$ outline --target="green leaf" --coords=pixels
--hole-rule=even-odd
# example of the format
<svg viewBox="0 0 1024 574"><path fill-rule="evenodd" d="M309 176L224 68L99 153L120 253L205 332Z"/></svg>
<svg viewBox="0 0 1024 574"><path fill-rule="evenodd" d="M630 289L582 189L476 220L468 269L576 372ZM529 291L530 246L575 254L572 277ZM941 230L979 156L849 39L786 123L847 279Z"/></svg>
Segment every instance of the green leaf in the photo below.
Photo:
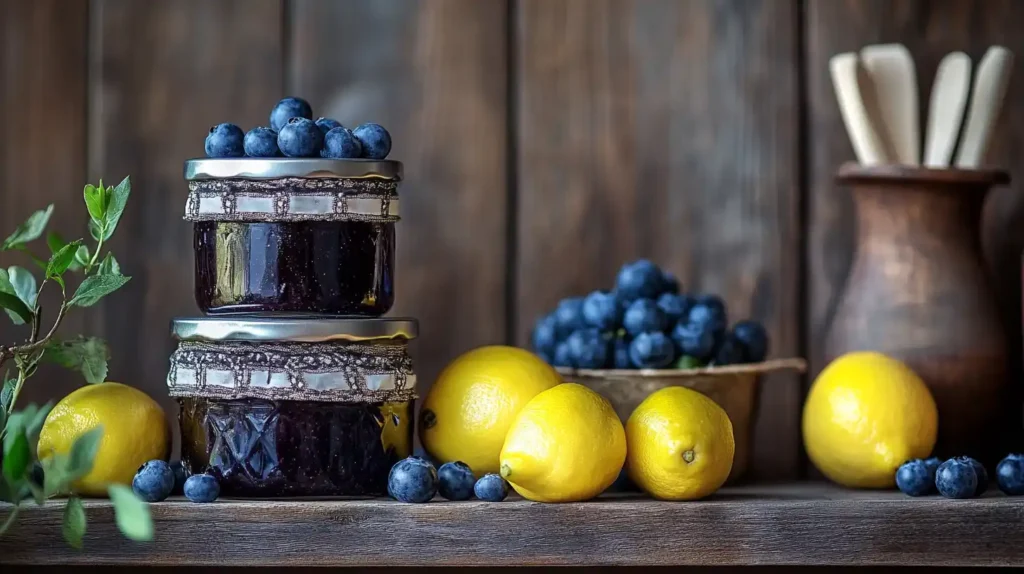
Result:
<svg viewBox="0 0 1024 574"><path fill-rule="evenodd" d="M103 297L117 290L129 281L130 277L119 275L93 275L86 278L78 288L71 300L69 301L69 305L74 306L87 307L93 305Z"/></svg>
<svg viewBox="0 0 1024 574"><path fill-rule="evenodd" d="M14 324L19 325L32 321L32 313L29 309L21 300L13 284L11 283L7 269L0 268L0 308L5 309Z"/></svg>
<svg viewBox="0 0 1024 574"><path fill-rule="evenodd" d="M120 530L127 538L137 541L152 541L154 532L154 528L147 504L138 498L129 487L119 484L111 484L108 488L109 497L114 506L116 523Z"/></svg>
<svg viewBox="0 0 1024 574"><path fill-rule="evenodd" d="M106 240L105 233L103 233L99 223L95 220L91 220L88 225L88 228L90 235L94 241L100 241L101 234L103 235Z"/></svg>
<svg viewBox="0 0 1024 574"><path fill-rule="evenodd" d="M0 251L12 249L36 239L41 236L52 214L54 207L52 203L44 210L36 211L9 236L4 241L0 246Z"/></svg>
<svg viewBox="0 0 1024 574"><path fill-rule="evenodd" d="M80 498L76 497L72 497L67 500L63 516L62 534L66 542L72 547L77 549L81 549L83 545L83 538L86 531L86 517L83 504Z"/></svg>
<svg viewBox="0 0 1024 574"><path fill-rule="evenodd" d="M53 407L53 402L49 401L37 410L34 410L30 416L26 414L24 421L26 431L30 444L38 442L38 437L46 418ZM34 409L34 405L29 404L29 407ZM30 410L26 408L26 413Z"/></svg>
<svg viewBox="0 0 1024 574"><path fill-rule="evenodd" d="M4 411L9 410L11 402L13 399L14 390L18 380L9 377L9 372L5 374L2 390L0 390L0 406Z"/></svg>
<svg viewBox="0 0 1024 574"><path fill-rule="evenodd" d="M5 439L4 457L3 462L3 474L9 482L14 483L23 479L26 471L31 461L31 455L28 438L25 433L24 429L19 428L13 434L13 438L10 442Z"/></svg>
<svg viewBox="0 0 1024 574"><path fill-rule="evenodd" d="M92 469L94 461L103 437L104 430L102 425L99 425L77 437L70 450L65 470L68 476L67 481L74 481L89 473Z"/></svg>
<svg viewBox="0 0 1024 574"><path fill-rule="evenodd" d="M36 305L37 287L37 283L35 277L27 270L21 267L16 266L12 266L7 269L10 283L13 287L17 296L30 309L35 309Z"/></svg>
<svg viewBox="0 0 1024 574"><path fill-rule="evenodd" d="M80 371L88 383L93 384L105 381L107 374L107 364L110 354L106 342L98 338L80 336L67 341L51 340L44 350L43 359L60 365L68 369Z"/></svg>
<svg viewBox="0 0 1024 574"><path fill-rule="evenodd" d="M89 263L90 257L90 253L87 245L80 246L75 254L75 266L71 269L75 270L79 269L85 266Z"/></svg>
<svg viewBox="0 0 1024 574"><path fill-rule="evenodd" d="M107 210L106 195L101 183L100 187L89 184L85 185L83 193L84 198L89 214L93 221L102 221L105 219Z"/></svg>
<svg viewBox="0 0 1024 574"><path fill-rule="evenodd" d="M112 254L113 253L107 252L99 267L98 273L104 275L120 275L120 269L119 264Z"/></svg>
<svg viewBox="0 0 1024 574"><path fill-rule="evenodd" d="M0 308L6 310L12 321L16 325L21 325L32 321L32 313L17 296L4 292L0 292Z"/></svg>
<svg viewBox="0 0 1024 574"><path fill-rule="evenodd" d="M105 220L105 227L107 235L106 240L112 235L118 224L126 205L131 189L130 177L125 177L115 188L107 188L109 192L109 203Z"/></svg>
<svg viewBox="0 0 1024 574"><path fill-rule="evenodd" d="M58 278L74 263L75 255L81 243L80 239L69 244L65 245L51 255L46 267L46 276L49 278Z"/></svg>
<svg viewBox="0 0 1024 574"><path fill-rule="evenodd" d="M44 482L43 486L44 494L47 497L66 493L70 490L69 486L71 481L67 472L69 457L58 453L52 453L41 460L44 474Z"/></svg>

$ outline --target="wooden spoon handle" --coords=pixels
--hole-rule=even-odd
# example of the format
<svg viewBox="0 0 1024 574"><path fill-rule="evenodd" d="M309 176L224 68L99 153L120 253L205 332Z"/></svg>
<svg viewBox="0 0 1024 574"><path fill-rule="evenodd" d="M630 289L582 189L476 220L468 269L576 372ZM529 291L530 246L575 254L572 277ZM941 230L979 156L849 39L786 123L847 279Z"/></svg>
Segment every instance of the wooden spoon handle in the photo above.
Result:
<svg viewBox="0 0 1024 574"><path fill-rule="evenodd" d="M958 168L977 168L984 158L1009 82L1013 61L1013 54L1005 48L993 45L986 53L979 64L974 82L972 98L956 163Z"/></svg>
<svg viewBox="0 0 1024 574"><path fill-rule="evenodd" d="M857 55L852 53L834 55L830 61L830 72L843 120L855 152L860 162L866 165L882 164L891 161L891 157L886 154L885 147L879 137L876 124L872 120L861 94L858 78L858 62Z"/></svg>
<svg viewBox="0 0 1024 574"><path fill-rule="evenodd" d="M924 165L928 167L947 167L950 163L960 130L970 89L971 69L971 58L963 52L953 52L944 57L937 70L930 98Z"/></svg>

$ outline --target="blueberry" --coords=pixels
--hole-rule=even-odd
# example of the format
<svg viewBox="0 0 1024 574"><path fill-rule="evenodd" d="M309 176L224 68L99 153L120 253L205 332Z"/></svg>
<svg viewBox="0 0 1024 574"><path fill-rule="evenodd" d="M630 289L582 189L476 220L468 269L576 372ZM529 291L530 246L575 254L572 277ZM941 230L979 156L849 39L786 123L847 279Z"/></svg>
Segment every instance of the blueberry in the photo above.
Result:
<svg viewBox="0 0 1024 574"><path fill-rule="evenodd" d="M473 494L475 478L469 466L460 461L444 463L437 471L438 483L438 493L446 499L455 501L468 500Z"/></svg>
<svg viewBox="0 0 1024 574"><path fill-rule="evenodd" d="M279 133L287 123L293 118L298 117L312 120L312 110L308 102L300 98L289 97L281 100L274 107L270 115L270 127Z"/></svg>
<svg viewBox="0 0 1024 574"><path fill-rule="evenodd" d="M942 463L936 473L935 485L942 496L949 498L963 499L974 497L978 484L976 473L971 463L954 457Z"/></svg>
<svg viewBox="0 0 1024 574"><path fill-rule="evenodd" d="M594 291L583 300L582 313L583 319L586 325L605 331L617 329L620 325L622 318L623 308L617 294L613 292L603 291Z"/></svg>
<svg viewBox="0 0 1024 574"><path fill-rule="evenodd" d="M673 325L688 314L689 309L693 302L688 296L665 292L657 300L657 304L666 317L669 325Z"/></svg>
<svg viewBox="0 0 1024 574"><path fill-rule="evenodd" d="M500 475L491 473L483 476L476 482L473 488L474 493L479 500L490 502L501 502L507 497L509 489L509 485Z"/></svg>
<svg viewBox="0 0 1024 574"><path fill-rule="evenodd" d="M315 122L315 123L325 135L332 129L344 126L341 123L333 119L323 117L319 117Z"/></svg>
<svg viewBox="0 0 1024 574"><path fill-rule="evenodd" d="M673 366L677 369L694 369L706 366L703 362L695 357L688 355L681 355Z"/></svg>
<svg viewBox="0 0 1024 574"><path fill-rule="evenodd" d="M663 270L661 284L661 292L664 293L679 294L680 290L680 285L678 279L671 273Z"/></svg>
<svg viewBox="0 0 1024 574"><path fill-rule="evenodd" d="M655 302L650 299L637 299L630 304L623 317L623 326L628 333L634 336L647 332L661 332L665 329L667 322L664 314Z"/></svg>
<svg viewBox="0 0 1024 574"><path fill-rule="evenodd" d="M391 148L391 137L387 130L378 124L372 123L365 123L352 130L355 137L360 143L362 147L362 158L384 160L390 152Z"/></svg>
<svg viewBox="0 0 1024 574"><path fill-rule="evenodd" d="M614 369L631 369L635 368L630 358L629 353L630 341L624 334L614 337L612 344L613 358L612 363Z"/></svg>
<svg viewBox="0 0 1024 574"><path fill-rule="evenodd" d="M243 144L245 156L254 157L275 157L280 155L280 151L277 144L278 134L273 130L266 127L256 127L245 134Z"/></svg>
<svg viewBox="0 0 1024 574"><path fill-rule="evenodd" d="M764 327L758 322L748 320L739 322L733 326L732 331L733 337L742 344L746 362L755 363L763 361L765 359L768 349L768 336Z"/></svg>
<svg viewBox="0 0 1024 574"><path fill-rule="evenodd" d="M904 463L897 469L895 477L899 490L910 496L923 496L932 493L935 487L935 469L930 467L926 461L921 459L914 459Z"/></svg>
<svg viewBox="0 0 1024 574"><path fill-rule="evenodd" d="M183 492L184 484L189 474L187 469L182 461L176 461L169 464L174 475L174 488L172 492L174 494L182 494Z"/></svg>
<svg viewBox="0 0 1024 574"><path fill-rule="evenodd" d="M653 263L646 259L642 259L623 266L618 273L616 281L616 290L625 301L629 302L641 298L653 299L659 295L662 290L663 278L661 270Z"/></svg>
<svg viewBox="0 0 1024 574"><path fill-rule="evenodd" d="M205 152L208 157L214 158L243 157L245 153L243 141L244 139L244 134L239 126L229 123L221 123L211 128L205 140Z"/></svg>
<svg viewBox="0 0 1024 574"><path fill-rule="evenodd" d="M571 333L565 341L569 349L570 359L574 367L582 369L601 369L605 367L611 355L609 347L609 342L597 329L581 329Z"/></svg>
<svg viewBox="0 0 1024 574"><path fill-rule="evenodd" d="M981 463L975 459L967 456L963 456L959 457L955 457L957 460L971 464L975 471L977 484L977 487L975 491L975 496L979 496L987 490L989 483L987 471Z"/></svg>
<svg viewBox="0 0 1024 574"><path fill-rule="evenodd" d="M186 498L191 501L197 503L207 503L215 501L218 497L220 493L220 487L217 478L210 474L204 473L202 474L195 474L187 478L184 484L183 491Z"/></svg>
<svg viewBox="0 0 1024 574"><path fill-rule="evenodd" d="M531 336L531 342L533 349L537 352L553 356L558 341L556 319L554 315L550 314L539 319L536 323Z"/></svg>
<svg viewBox="0 0 1024 574"><path fill-rule="evenodd" d="M323 144L323 134L320 130L311 120L304 118L292 118L278 133L278 146L284 155L290 157L314 157L318 155Z"/></svg>
<svg viewBox="0 0 1024 574"><path fill-rule="evenodd" d="M653 332L649 333L642 333L636 336L631 343L629 351L631 362L639 368L657 369L666 367L672 363L675 357L675 348L671 340L661 332Z"/></svg>
<svg viewBox="0 0 1024 574"><path fill-rule="evenodd" d="M554 311L556 326L560 335L566 336L573 331L585 327L582 313L583 303L583 298L577 297L572 297L561 300Z"/></svg>
<svg viewBox="0 0 1024 574"><path fill-rule="evenodd" d="M362 152L362 147L360 143L349 129L341 126L331 129L324 137L323 149L320 155L325 158L342 159L355 159L360 157Z"/></svg>
<svg viewBox="0 0 1024 574"><path fill-rule="evenodd" d="M388 494L393 498L401 502L416 503L423 503L432 499L437 491L438 476L434 466L424 459L409 457L396 463L391 469L388 479Z"/></svg>
<svg viewBox="0 0 1024 574"><path fill-rule="evenodd" d="M729 333L724 337L716 348L711 362L715 365L721 366L739 364L746 362L743 344L735 338L733 334Z"/></svg>
<svg viewBox="0 0 1024 574"><path fill-rule="evenodd" d="M1008 495L1017 496L1024 494L1024 455L1018 454L1009 454L996 466L996 481L1000 490Z"/></svg>
<svg viewBox="0 0 1024 574"><path fill-rule="evenodd" d="M713 335L717 338L726 331L727 323L727 317L724 306L721 301L713 296L701 296L690 308L686 319L688 323L699 325L711 331Z"/></svg>
<svg viewBox="0 0 1024 574"><path fill-rule="evenodd" d="M565 340L556 345L555 350L552 356L552 365L558 367L574 367L572 356L569 345Z"/></svg>
<svg viewBox="0 0 1024 574"><path fill-rule="evenodd" d="M132 490L140 498L147 502L158 502L167 498L173 490L175 482L174 473L166 461L160 460L151 460L140 467L132 480Z"/></svg>
<svg viewBox="0 0 1024 574"><path fill-rule="evenodd" d="M715 337L712 330L702 324L691 323L687 321L680 321L676 325L671 334L673 340L680 354L692 357L697 360L704 362L710 359L715 348Z"/></svg>
<svg viewBox="0 0 1024 574"><path fill-rule="evenodd" d="M925 459L924 463L933 477L933 479L938 469L942 462L939 458L935 457L930 457L932 458Z"/></svg>

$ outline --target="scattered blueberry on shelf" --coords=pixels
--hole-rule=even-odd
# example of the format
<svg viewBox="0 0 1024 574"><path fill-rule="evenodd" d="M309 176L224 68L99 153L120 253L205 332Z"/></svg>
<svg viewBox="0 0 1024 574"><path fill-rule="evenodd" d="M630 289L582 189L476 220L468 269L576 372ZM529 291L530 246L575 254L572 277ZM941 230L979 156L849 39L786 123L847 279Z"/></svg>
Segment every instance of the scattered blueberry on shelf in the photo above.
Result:
<svg viewBox="0 0 1024 574"><path fill-rule="evenodd" d="M475 495L480 500L490 502L501 502L508 496L509 484L497 474L488 474L476 480L470 467L462 461L453 461L445 463L435 470L435 466L427 457L414 455L397 462L390 471L388 481L388 495L397 501L409 503L426 503L433 499L435 494L452 501L468 500Z"/></svg>
<svg viewBox="0 0 1024 574"><path fill-rule="evenodd" d="M376 123L365 123L349 130L335 119L323 117L313 121L312 107L302 98L289 97L278 102L270 113L268 126L259 126L245 132L236 124L224 123L214 126L206 137L204 149L207 157L216 158L249 157L319 157L335 159L385 159L391 151L391 136L385 128Z"/></svg>
<svg viewBox="0 0 1024 574"><path fill-rule="evenodd" d="M216 477L211 474L206 473L190 475L185 481L183 491L186 498L192 502L197 503L208 503L213 502L219 497L220 491L219 483Z"/></svg>
<svg viewBox="0 0 1024 574"><path fill-rule="evenodd" d="M474 484L473 491L476 497L482 501L491 502L501 502L507 497L509 489L509 484L498 474L491 473L483 476Z"/></svg>
<svg viewBox="0 0 1024 574"><path fill-rule="evenodd" d="M396 463L390 471L387 484L388 494L397 501L409 503L424 503L430 501L437 492L438 482L438 477L435 467L428 460L415 456L411 456Z"/></svg>
<svg viewBox="0 0 1024 574"><path fill-rule="evenodd" d="M926 460L916 459L908 461L901 465L896 472L896 483L899 490L911 496L922 496L937 493L946 498L963 499L981 496L989 488L989 476L984 466L976 459L966 456L959 456L943 461L933 457ZM996 481L1001 491L1009 495L1024 495L1024 456L1010 453L996 468Z"/></svg>
<svg viewBox="0 0 1024 574"><path fill-rule="evenodd" d="M715 294L683 294L676 278L648 260L643 259L625 264L617 274L614 289L595 291L584 297L571 297L561 300L553 311L536 321L531 340L532 350L554 366L587 369L641 369L686 368L759 362L765 359L769 346L767 332L759 322L746 320L738 322L729 330L726 304Z"/></svg>
<svg viewBox="0 0 1024 574"><path fill-rule="evenodd" d="M460 461L444 463L438 470L438 493L446 499L454 501L467 500L472 497L475 481L473 473L469 466Z"/></svg>
<svg viewBox="0 0 1024 574"><path fill-rule="evenodd" d="M175 484L175 474L171 467L165 460L151 460L141 466L134 477L132 483L132 490L142 500L150 503L163 501L173 492Z"/></svg>

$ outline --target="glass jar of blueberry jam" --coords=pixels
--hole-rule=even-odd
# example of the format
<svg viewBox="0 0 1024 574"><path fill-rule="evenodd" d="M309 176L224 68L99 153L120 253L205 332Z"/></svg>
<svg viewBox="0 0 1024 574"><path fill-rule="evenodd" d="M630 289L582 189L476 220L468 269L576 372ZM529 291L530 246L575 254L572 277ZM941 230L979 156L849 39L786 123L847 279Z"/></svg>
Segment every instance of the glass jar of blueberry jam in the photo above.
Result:
<svg viewBox="0 0 1024 574"><path fill-rule="evenodd" d="M194 223L195 297L200 310L207 314L275 312L298 312L356 316L380 316L390 310L394 299L395 225L399 218L398 184L402 176L402 163L388 160L345 160L302 158L189 159L184 169L189 188L185 219Z"/></svg>
<svg viewBox="0 0 1024 574"><path fill-rule="evenodd" d="M223 495L243 497L335 496L373 496L385 494L388 474L393 463L411 454L416 378L407 349L408 341L417 335L417 323L412 319L254 316L242 318L218 317L175 319L172 328L179 345L172 355L167 382L170 395L178 401L182 459L190 472L210 471L218 477Z"/></svg>

